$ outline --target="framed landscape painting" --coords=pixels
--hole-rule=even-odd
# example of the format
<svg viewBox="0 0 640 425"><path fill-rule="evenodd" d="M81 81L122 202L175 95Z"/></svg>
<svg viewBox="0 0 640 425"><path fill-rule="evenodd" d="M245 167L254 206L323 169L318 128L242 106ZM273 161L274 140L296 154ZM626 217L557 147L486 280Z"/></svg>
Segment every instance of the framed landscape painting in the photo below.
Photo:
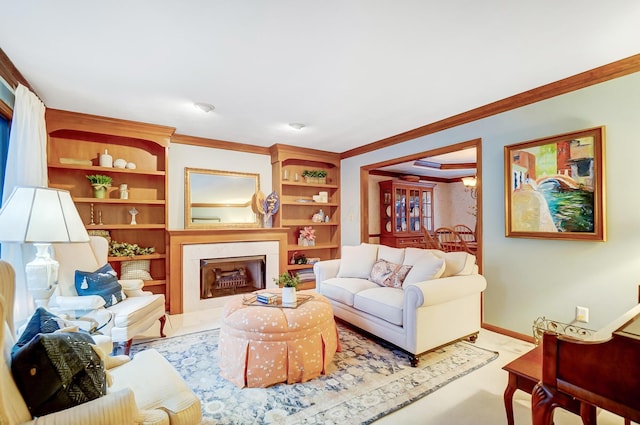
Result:
<svg viewBox="0 0 640 425"><path fill-rule="evenodd" d="M504 150L505 172L505 213L506 237L513 237L599 241L605 241L604 180L604 126L603 126L505 146Z"/></svg>

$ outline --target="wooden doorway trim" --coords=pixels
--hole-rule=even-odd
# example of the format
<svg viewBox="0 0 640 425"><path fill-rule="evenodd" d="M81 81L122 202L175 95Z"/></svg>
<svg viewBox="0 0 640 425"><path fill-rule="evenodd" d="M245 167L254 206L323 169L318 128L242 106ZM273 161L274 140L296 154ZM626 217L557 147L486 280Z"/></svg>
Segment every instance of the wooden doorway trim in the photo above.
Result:
<svg viewBox="0 0 640 425"><path fill-rule="evenodd" d="M439 155L475 147L477 162L476 168L477 182L477 196L476 237L478 241L477 262L480 273L482 273L483 265L483 237L482 214L482 139L478 138L464 142L437 148L393 159L366 165L360 167L360 242L368 242L369 238L369 176L371 171L379 168L426 157Z"/></svg>

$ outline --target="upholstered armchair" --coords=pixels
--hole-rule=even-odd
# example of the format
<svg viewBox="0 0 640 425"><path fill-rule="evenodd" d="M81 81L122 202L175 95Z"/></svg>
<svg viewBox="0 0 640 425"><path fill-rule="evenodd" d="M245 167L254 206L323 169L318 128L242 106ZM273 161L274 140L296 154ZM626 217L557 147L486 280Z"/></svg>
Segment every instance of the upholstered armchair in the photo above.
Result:
<svg viewBox="0 0 640 425"><path fill-rule="evenodd" d="M160 335L164 337L165 313L165 295L143 291L144 281L139 279L127 280L119 280L126 298L109 307L104 307L105 301L100 295L87 295L79 296L75 284L75 274L77 270L85 272L94 272L107 263L108 253L108 241L103 237L91 236L89 243L65 244L53 244L54 255L59 264L58 285L50 302L50 309L59 314L67 315L71 320L82 318L95 323L100 327L100 332L111 337L114 343L124 343L124 353L128 355L133 337L149 329L156 320L160 320Z"/></svg>
<svg viewBox="0 0 640 425"><path fill-rule="evenodd" d="M15 343L15 335L13 321L13 306L15 290L15 275L13 269L9 263L0 260L0 341L2 345L0 352L0 425L87 425L198 425L202 419L201 403L166 359L155 350L146 350L136 354L132 360L125 356L108 356L101 354L105 369L111 383L106 394L82 404L35 418L34 419L14 379L11 368L11 350ZM34 388L37 392L43 388Z"/></svg>

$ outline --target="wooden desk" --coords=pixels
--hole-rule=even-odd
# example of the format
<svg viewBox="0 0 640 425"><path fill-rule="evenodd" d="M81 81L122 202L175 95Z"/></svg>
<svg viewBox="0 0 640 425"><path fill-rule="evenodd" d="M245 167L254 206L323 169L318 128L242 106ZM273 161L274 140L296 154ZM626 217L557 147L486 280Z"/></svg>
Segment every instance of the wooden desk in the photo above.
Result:
<svg viewBox="0 0 640 425"><path fill-rule="evenodd" d="M596 406L625 418L625 423L629 424L631 420L640 423L640 382L637 378L640 374L640 364L637 360L640 355L640 303L607 326L596 340L582 341L551 333L545 333L543 337L542 376L532 391L532 417L534 425L551 425L553 421L553 409L569 399L582 400L581 416L585 425L597 423L590 413Z"/></svg>
<svg viewBox="0 0 640 425"><path fill-rule="evenodd" d="M504 393L504 402L508 425L514 425L513 402L513 395L517 389L524 391L529 394L532 394L533 389L537 383L541 380L542 374L542 346L538 346L503 367L509 374L508 379L508 383ZM561 407L576 414L580 415L580 407L581 403L574 399L566 400ZM596 411L594 406L587 406L595 424Z"/></svg>

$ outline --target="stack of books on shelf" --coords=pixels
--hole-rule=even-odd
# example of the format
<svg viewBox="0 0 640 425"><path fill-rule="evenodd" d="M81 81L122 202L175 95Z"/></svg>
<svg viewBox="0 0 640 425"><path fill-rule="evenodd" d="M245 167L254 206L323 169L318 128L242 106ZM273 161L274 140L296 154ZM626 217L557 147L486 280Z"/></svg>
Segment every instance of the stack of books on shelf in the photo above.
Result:
<svg viewBox="0 0 640 425"><path fill-rule="evenodd" d="M257 294L256 300L261 303L268 304L273 304L277 303L278 295L276 294L266 292L262 292Z"/></svg>
<svg viewBox="0 0 640 425"><path fill-rule="evenodd" d="M318 257L309 257L307 258L307 262L306 264L312 265L320 261L320 258Z"/></svg>
<svg viewBox="0 0 640 425"><path fill-rule="evenodd" d="M313 281L315 280L315 276L312 268L307 268L309 269L302 269L298 271L298 275L302 283L303 282Z"/></svg>

